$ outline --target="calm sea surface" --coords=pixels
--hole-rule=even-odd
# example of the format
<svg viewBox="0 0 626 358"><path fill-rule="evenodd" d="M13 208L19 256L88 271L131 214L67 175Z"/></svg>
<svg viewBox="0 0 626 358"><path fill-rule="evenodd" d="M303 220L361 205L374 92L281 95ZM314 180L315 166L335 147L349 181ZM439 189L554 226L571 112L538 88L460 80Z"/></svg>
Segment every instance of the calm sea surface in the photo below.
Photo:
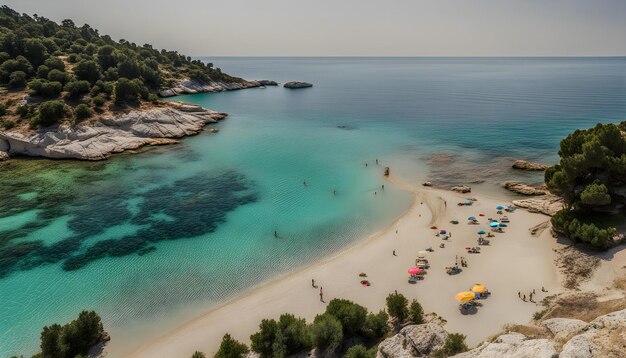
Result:
<svg viewBox="0 0 626 358"><path fill-rule="evenodd" d="M219 134L205 133L185 139L181 145L161 147L96 163L36 160L14 161L0 168L0 356L35 353L42 325L72 320L82 308L98 311L115 340L126 340L129 347L251 287L337 251L361 237L392 222L411 203L408 194L387 187L381 192L383 166L415 183L428 178L440 184L466 182L488 191L500 191L496 185L507 179L541 181L541 174L516 173L509 169L513 157L554 163L560 139L575 129L626 119L626 58L210 58L223 71L249 79L300 80L315 83L312 89L295 90L273 87L232 92L184 96L179 99L231 114L217 126Z"/></svg>

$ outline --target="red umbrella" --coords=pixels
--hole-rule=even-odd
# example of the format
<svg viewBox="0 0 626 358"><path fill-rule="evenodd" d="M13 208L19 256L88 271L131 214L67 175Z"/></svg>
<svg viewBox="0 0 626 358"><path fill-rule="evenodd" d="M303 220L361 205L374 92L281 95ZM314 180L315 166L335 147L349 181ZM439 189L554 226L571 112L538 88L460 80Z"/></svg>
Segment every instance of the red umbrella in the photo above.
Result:
<svg viewBox="0 0 626 358"><path fill-rule="evenodd" d="M416 275L421 273L422 271L423 270L417 267L413 267L409 269L408 272L411 275Z"/></svg>
<svg viewBox="0 0 626 358"><path fill-rule="evenodd" d="M469 250L472 248L470 247L465 247L465 250Z"/></svg>

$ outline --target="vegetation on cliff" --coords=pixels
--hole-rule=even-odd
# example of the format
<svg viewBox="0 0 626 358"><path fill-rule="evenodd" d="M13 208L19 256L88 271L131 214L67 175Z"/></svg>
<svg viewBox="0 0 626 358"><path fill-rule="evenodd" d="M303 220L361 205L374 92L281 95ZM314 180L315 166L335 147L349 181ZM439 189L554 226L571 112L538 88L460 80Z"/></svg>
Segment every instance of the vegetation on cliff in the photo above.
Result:
<svg viewBox="0 0 626 358"><path fill-rule="evenodd" d="M549 190L563 198L567 207L554 215L552 219L553 228L574 240L582 242L599 249L605 249L613 245L617 231L614 225L623 221L626 202L626 121L619 124L598 124L593 128L585 130L577 130L568 136L561 142L559 151L560 163L547 169L545 173L545 182Z"/></svg>
<svg viewBox="0 0 626 358"><path fill-rule="evenodd" d="M129 105L136 106L156 100L159 89L172 87L179 81L186 78L202 81L242 82L243 80L222 73L220 69L174 51L158 50L147 44L139 45L123 39L115 42L109 35L101 35L87 24L78 27L72 20L65 20L58 24L42 16L21 14L4 5L0 9L0 78L1 92L4 100L0 102L0 123L6 130L26 123L32 128L54 124L62 120L77 121L86 119L93 113L101 113L107 110L115 111ZM22 103L22 97L29 92L31 97L26 103ZM48 101L54 104L44 106Z"/></svg>

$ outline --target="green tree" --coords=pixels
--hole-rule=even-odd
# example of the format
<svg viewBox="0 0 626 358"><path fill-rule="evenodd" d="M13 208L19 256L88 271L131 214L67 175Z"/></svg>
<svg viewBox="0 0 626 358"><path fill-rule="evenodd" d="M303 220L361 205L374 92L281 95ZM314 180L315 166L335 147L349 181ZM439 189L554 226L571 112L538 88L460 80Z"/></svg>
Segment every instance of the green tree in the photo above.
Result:
<svg viewBox="0 0 626 358"><path fill-rule="evenodd" d="M45 102L41 105L39 109L39 113L40 123L45 126L48 126L56 123L65 117L67 113L67 109L64 103L60 101L54 100Z"/></svg>
<svg viewBox="0 0 626 358"><path fill-rule="evenodd" d="M88 118L92 115L92 113L88 105L84 104L80 104L75 107L74 112L75 117L80 120Z"/></svg>
<svg viewBox="0 0 626 358"><path fill-rule="evenodd" d="M86 355L91 348L93 346L99 341L103 333L103 326L101 322L101 318L93 311L82 311L77 318L65 326L63 328L63 339L68 348L67 354L71 357L81 354Z"/></svg>
<svg viewBox="0 0 626 358"><path fill-rule="evenodd" d="M64 88L68 93L71 97L76 97L89 93L91 88L90 89L90 84L88 81L82 80L78 80L80 81L71 81L66 84Z"/></svg>
<svg viewBox="0 0 626 358"><path fill-rule="evenodd" d="M340 345L343 340L343 329L338 319L328 313L316 316L316 317L311 327L312 336L314 345L322 350L327 350L328 352L332 352Z"/></svg>
<svg viewBox="0 0 626 358"><path fill-rule="evenodd" d="M419 302L417 300L413 299L410 305L409 310L409 320L415 324L420 324L424 323L423 313L423 309Z"/></svg>
<svg viewBox="0 0 626 358"><path fill-rule="evenodd" d="M57 69L51 69L47 74L47 78L48 80L53 82L54 81L64 84L68 81L69 77L68 74Z"/></svg>
<svg viewBox="0 0 626 358"><path fill-rule="evenodd" d="M344 330L345 335L353 335L359 332L363 327L365 323L367 314L367 310L363 307L351 301L342 299L332 299L329 303L326 310L326 313L336 317L340 322Z"/></svg>
<svg viewBox="0 0 626 358"><path fill-rule="evenodd" d="M47 48L43 44L41 40L37 39L26 39L24 42L24 54L25 56L33 66L37 67L40 65L44 64L45 59L48 57Z"/></svg>
<svg viewBox="0 0 626 358"><path fill-rule="evenodd" d="M9 87L16 88L21 88L25 87L26 83L27 75L25 72L21 71L16 71L12 73L11 72L9 83L8 82Z"/></svg>
<svg viewBox="0 0 626 358"><path fill-rule="evenodd" d="M62 338L62 334L63 328L58 324L53 324L53 325L44 327L41 333L41 342L40 346L42 353L43 357L48 358L65 358L65 354L66 348L64 345Z"/></svg>
<svg viewBox="0 0 626 358"><path fill-rule="evenodd" d="M387 296L386 300L387 310L391 316L396 318L401 322L405 321L409 315L408 305L408 301L406 297L399 293L392 293Z"/></svg>
<svg viewBox="0 0 626 358"><path fill-rule="evenodd" d="M215 355L215 358L241 358L245 356L248 351L248 347L244 344L232 338L229 334L225 334L220 345L219 349Z"/></svg>
<svg viewBox="0 0 626 358"><path fill-rule="evenodd" d="M206 355L202 352L197 351L190 357L193 358L206 358Z"/></svg>
<svg viewBox="0 0 626 358"><path fill-rule="evenodd" d="M347 350L345 356L344 354L344 358L375 358L377 353L376 347L369 350L364 346L359 344L351 347Z"/></svg>
<svg viewBox="0 0 626 358"><path fill-rule="evenodd" d="M585 188L582 192L580 196L583 204L591 206L602 206L607 205L611 203L611 196L609 195L607 187L603 184L596 183L592 183Z"/></svg>
<svg viewBox="0 0 626 358"><path fill-rule="evenodd" d="M279 329L276 321L272 319L264 319L260 324L258 332L250 336L251 344L251 348L254 352L259 353L261 357L266 358L272 357L273 349L272 345L276 339L277 334Z"/></svg>
<svg viewBox="0 0 626 358"><path fill-rule="evenodd" d="M456 333L450 333L447 337L442 348L433 353L433 358L441 358L450 357L468 350L465 340L466 336L462 334Z"/></svg>
<svg viewBox="0 0 626 358"><path fill-rule="evenodd" d="M280 316L278 323L278 328L281 334L281 339L286 351L287 355L295 354L311 346L311 337L305 319L301 318L297 318L291 314L284 314Z"/></svg>
<svg viewBox="0 0 626 358"><path fill-rule="evenodd" d="M384 337L387 333L389 329L388 324L389 317L384 310L380 310L377 314L371 313L368 314L365 322L364 329L367 336L374 339L378 339Z"/></svg>
<svg viewBox="0 0 626 358"><path fill-rule="evenodd" d="M60 71L65 71L65 65L62 60L56 57L52 56L53 57L49 57L44 61L44 65L50 69L56 69Z"/></svg>
<svg viewBox="0 0 626 358"><path fill-rule="evenodd" d="M74 69L74 73L78 80L83 80L87 81L91 84L93 84L101 78L101 74L99 65L95 62L91 60L84 60L77 63Z"/></svg>

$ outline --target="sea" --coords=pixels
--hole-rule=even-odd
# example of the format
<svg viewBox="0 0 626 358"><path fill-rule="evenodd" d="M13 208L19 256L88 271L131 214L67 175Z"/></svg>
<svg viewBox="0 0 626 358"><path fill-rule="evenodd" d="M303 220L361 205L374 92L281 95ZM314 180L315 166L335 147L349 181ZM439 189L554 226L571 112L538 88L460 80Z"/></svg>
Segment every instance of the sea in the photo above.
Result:
<svg viewBox="0 0 626 358"><path fill-rule="evenodd" d="M230 114L227 118L201 134L183 139L179 144L119 154L103 162L55 161L22 157L0 166L0 357L37 353L42 326L70 321L82 310L96 310L115 342L130 351L146 339L153 338L250 289L332 255L392 223L411 203L411 195L383 181L384 167L409 184L419 185L426 180L443 187L463 182L479 192L511 198L500 185L508 179L540 184L543 174L511 170L515 158L557 164L560 140L576 129L626 120L626 58L361 58L213 57L204 59L230 74L248 79L269 79L282 83L293 80L311 82L313 88L290 90L279 86L172 98Z"/></svg>

